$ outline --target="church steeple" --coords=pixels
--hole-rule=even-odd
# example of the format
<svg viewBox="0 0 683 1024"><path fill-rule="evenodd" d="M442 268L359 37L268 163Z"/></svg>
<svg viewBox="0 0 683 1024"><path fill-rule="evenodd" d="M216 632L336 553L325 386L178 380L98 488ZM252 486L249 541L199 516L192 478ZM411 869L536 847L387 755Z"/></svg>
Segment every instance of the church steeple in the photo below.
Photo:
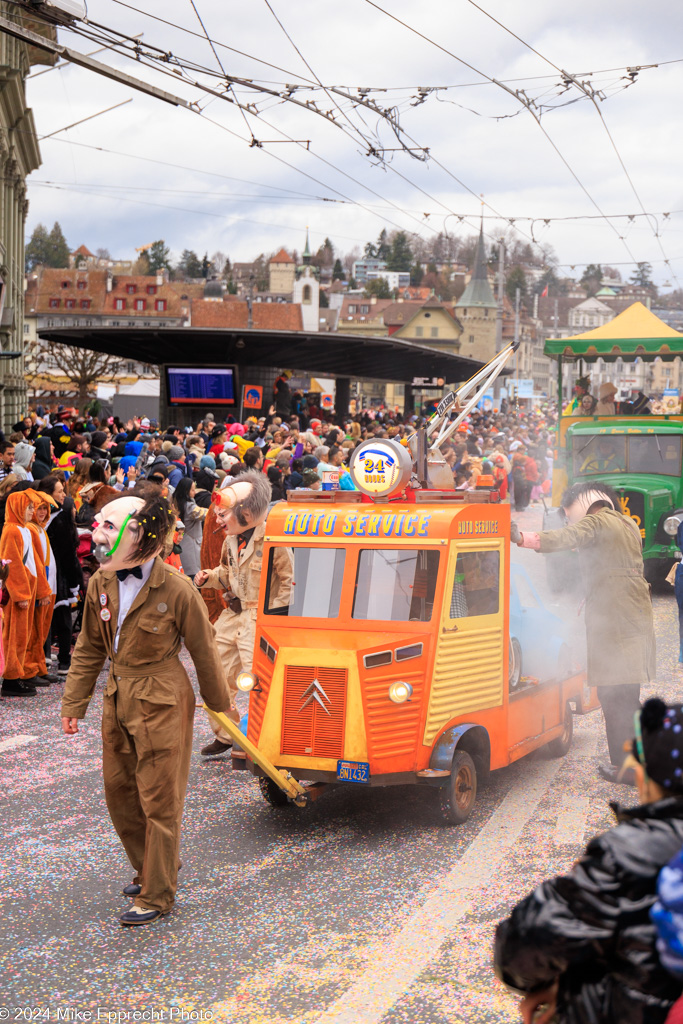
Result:
<svg viewBox="0 0 683 1024"><path fill-rule="evenodd" d="M307 225L306 230L306 241L304 250L302 256L302 261L304 265L310 265L312 257L310 250L309 243L309 230Z"/></svg>
<svg viewBox="0 0 683 1024"><path fill-rule="evenodd" d="M465 308L470 307L496 308L497 304L489 282L483 231L483 219L475 251L474 264L470 281L467 285L463 294L455 305Z"/></svg>

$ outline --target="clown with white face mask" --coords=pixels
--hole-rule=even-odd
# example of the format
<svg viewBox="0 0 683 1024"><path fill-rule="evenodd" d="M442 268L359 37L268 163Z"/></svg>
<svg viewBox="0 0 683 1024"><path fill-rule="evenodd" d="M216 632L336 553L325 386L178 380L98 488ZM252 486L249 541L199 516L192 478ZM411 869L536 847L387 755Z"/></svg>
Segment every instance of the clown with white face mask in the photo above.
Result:
<svg viewBox="0 0 683 1024"><path fill-rule="evenodd" d="M253 470L238 475L234 481L212 495L216 510L216 519L225 536L220 562L217 567L200 570L193 579L196 586L223 591L228 607L222 611L215 624L218 647L234 710L228 717L239 724L239 713L234 705L237 692L236 680L239 673L251 670L255 641L257 607L261 577L265 524L271 497L271 486L266 476ZM293 558L288 548L276 548L273 553L270 587L272 606L286 606L289 602L292 584ZM211 720L210 724L217 738L201 750L203 756L225 753L232 744L231 737Z"/></svg>
<svg viewBox="0 0 683 1024"><path fill-rule="evenodd" d="M623 744L630 738L634 713L640 708L640 687L655 679L655 646L650 589L644 578L641 535L633 520L622 513L619 496L608 486L598 482L573 485L564 495L561 503L568 525L561 529L536 533L522 532L512 523L511 540L520 546L544 553L577 549L586 592L587 677L589 686L595 686L604 712L610 765L599 767L599 774L608 781L616 783L623 758Z"/></svg>
<svg viewBox="0 0 683 1024"><path fill-rule="evenodd" d="M135 873L134 881L123 888L123 894L134 899L132 907L118 918L123 925L146 925L172 910L177 884L181 819L190 765L195 699L191 684L178 656L183 639L196 667L202 699L211 710L229 713L230 701L212 627L204 603L190 581L163 561L176 522L167 500L126 496L109 501L96 516L93 539L100 568L90 580L84 608L82 629L72 657L61 710L63 731L69 736L78 732L78 721L84 717L100 672L109 657L110 667L105 689L102 726L104 785L108 809Z"/></svg>

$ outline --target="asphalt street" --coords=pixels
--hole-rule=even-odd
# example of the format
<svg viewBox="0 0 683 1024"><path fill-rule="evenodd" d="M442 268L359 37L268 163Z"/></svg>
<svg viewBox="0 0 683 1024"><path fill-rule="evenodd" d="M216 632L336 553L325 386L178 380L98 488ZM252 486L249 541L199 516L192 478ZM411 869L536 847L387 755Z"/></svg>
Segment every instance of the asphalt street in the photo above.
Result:
<svg viewBox="0 0 683 1024"><path fill-rule="evenodd" d="M433 795L420 789L330 789L307 810L269 808L250 775L232 772L228 759L203 760L198 749L212 737L203 711L197 711L193 760L183 828L182 867L176 910L155 925L139 929L121 929L116 917L129 904L119 891L133 877L106 811L101 781L100 686L78 737L62 737L59 720L60 685L31 698L0 701L0 1004L10 1009L0 1020L134 1020L133 1011L158 1011L157 1021L217 1020L240 1024L499 1024L518 1020L517 1002L495 979L491 969L491 942L495 923L542 878L569 869L589 836L610 826L609 799L633 800L632 791L610 786L596 776L596 761L606 750L600 712L577 720L574 745L565 759L550 760L540 751L493 775L466 825L452 829L439 824ZM676 666L678 650L677 608L672 594L654 596L658 653L658 684L651 690L669 700L681 700L682 684ZM563 594L562 604L550 606L578 624L578 599ZM542 578L540 555L522 552L537 582ZM533 510L523 517L527 528L537 517Z"/></svg>

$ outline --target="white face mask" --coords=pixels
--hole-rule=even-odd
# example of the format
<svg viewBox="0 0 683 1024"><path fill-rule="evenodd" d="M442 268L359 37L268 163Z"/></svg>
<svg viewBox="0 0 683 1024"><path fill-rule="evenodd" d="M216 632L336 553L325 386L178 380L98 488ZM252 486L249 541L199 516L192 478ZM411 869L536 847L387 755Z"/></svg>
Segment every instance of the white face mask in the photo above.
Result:
<svg viewBox="0 0 683 1024"><path fill-rule="evenodd" d="M614 506L610 499L602 492L595 490L591 490L579 496L570 506L565 509L566 516L569 524L574 525L586 516L591 506L597 502L603 502L614 510Z"/></svg>

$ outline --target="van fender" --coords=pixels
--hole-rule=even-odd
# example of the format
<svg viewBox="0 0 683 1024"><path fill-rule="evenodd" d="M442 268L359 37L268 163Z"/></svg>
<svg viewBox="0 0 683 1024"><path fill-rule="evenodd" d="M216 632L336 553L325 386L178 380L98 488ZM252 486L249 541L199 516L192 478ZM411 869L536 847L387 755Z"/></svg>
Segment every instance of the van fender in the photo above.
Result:
<svg viewBox="0 0 683 1024"><path fill-rule="evenodd" d="M430 769L445 771L450 771L455 750L460 749L469 753L475 763L478 777L480 782L486 782L490 773L490 739L487 731L483 726L473 723L460 723L447 729L441 733L433 747L430 759Z"/></svg>

